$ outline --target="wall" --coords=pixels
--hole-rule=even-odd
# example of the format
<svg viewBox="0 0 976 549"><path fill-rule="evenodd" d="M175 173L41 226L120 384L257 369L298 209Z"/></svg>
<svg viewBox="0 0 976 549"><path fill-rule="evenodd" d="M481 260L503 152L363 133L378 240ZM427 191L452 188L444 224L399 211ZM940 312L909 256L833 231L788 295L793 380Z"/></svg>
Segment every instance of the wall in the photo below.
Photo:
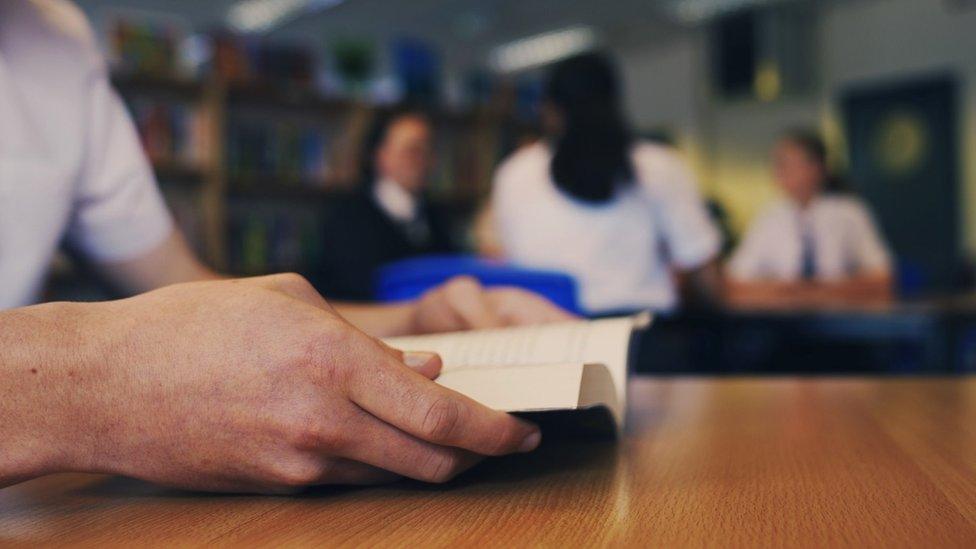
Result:
<svg viewBox="0 0 976 549"><path fill-rule="evenodd" d="M630 109L639 127L669 126L680 133L679 144L691 146L691 154L706 193L719 199L728 209L735 230L742 231L756 212L775 194L768 171L768 148L782 129L800 123L820 126L838 151L842 152L838 117L833 104L837 93L849 85L878 80L905 78L938 71L950 71L958 77L961 86L960 125L962 158L960 207L963 212L963 241L969 254L976 255L976 53L976 9L953 9L943 0L860 0L836 4L823 10L815 23L820 52L821 84L810 95L767 104L747 102L725 103L709 99L706 90L708 66L704 40L697 31L645 52L621 51L622 64L632 92L657 85L661 90L630 100Z"/></svg>
<svg viewBox="0 0 976 549"><path fill-rule="evenodd" d="M664 131L676 137L682 149L693 157L692 162L701 163L702 159L695 156L701 153L700 147L704 122L701 117L706 97L704 73L698 69L705 60L700 44L701 36L693 33L687 33L655 46L625 50L619 53L621 66L624 71L626 106L639 131Z"/></svg>
<svg viewBox="0 0 976 549"><path fill-rule="evenodd" d="M824 21L825 66L829 85L834 88L848 83L896 78L900 76L945 71L950 71L957 76L960 86L959 122L961 158L961 195L959 199L963 229L962 241L969 255L976 255L976 8L953 10L945 0L875 0L830 11ZM828 116L836 121L837 115L832 112Z"/></svg>

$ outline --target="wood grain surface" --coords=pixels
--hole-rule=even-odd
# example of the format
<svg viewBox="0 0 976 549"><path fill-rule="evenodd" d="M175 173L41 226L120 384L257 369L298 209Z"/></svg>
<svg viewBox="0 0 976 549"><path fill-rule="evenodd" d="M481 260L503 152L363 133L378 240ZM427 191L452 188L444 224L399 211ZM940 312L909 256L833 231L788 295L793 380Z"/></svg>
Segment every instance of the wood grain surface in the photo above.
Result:
<svg viewBox="0 0 976 549"><path fill-rule="evenodd" d="M976 379L638 379L631 383L628 433L621 442L548 442L534 454L487 461L450 484L435 487L407 481L381 488L318 488L295 497L217 496L173 491L126 479L84 475L57 475L0 490L0 545L250 546L259 545L378 546L539 546L562 547L613 546L849 546L976 547Z"/></svg>

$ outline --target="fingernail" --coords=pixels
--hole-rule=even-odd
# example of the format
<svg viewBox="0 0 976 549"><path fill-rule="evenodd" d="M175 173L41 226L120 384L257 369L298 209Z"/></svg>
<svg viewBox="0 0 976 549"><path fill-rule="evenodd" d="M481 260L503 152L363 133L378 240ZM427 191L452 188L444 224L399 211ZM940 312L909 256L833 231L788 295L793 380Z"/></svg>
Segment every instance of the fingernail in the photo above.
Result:
<svg viewBox="0 0 976 549"><path fill-rule="evenodd" d="M429 352L408 351L403 354L404 363L411 368L420 368L426 365L437 357L437 355Z"/></svg>
<svg viewBox="0 0 976 549"><path fill-rule="evenodd" d="M541 432L537 430L526 437L522 442L519 448L519 452L529 452L535 450L539 445L541 441Z"/></svg>

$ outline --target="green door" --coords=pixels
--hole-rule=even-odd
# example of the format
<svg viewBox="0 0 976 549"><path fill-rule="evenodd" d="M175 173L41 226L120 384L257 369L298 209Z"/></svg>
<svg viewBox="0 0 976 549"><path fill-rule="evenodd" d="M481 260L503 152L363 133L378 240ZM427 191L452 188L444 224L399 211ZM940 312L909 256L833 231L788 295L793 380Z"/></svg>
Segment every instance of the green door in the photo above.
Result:
<svg viewBox="0 0 976 549"><path fill-rule="evenodd" d="M953 289L961 271L962 257L960 242L957 123L957 86L953 77L940 76L848 89L841 98L849 151L851 185L870 204L893 251L903 288L908 293L936 293Z"/></svg>

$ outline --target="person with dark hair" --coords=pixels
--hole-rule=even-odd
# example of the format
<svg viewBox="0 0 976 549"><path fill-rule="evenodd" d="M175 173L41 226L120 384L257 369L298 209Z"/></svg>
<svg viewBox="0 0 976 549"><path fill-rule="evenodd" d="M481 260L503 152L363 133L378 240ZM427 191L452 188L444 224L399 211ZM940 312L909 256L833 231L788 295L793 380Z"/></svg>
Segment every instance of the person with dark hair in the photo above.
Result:
<svg viewBox="0 0 976 549"><path fill-rule="evenodd" d="M795 129L787 132L780 138L773 151L774 177L785 196L770 206L755 220L728 264L728 298L733 305L749 307L813 306L876 303L890 300L892 292L891 260L886 246L867 208L862 201L848 192L840 179L829 172L827 146L816 132L806 129Z"/></svg>
<svg viewBox="0 0 976 549"><path fill-rule="evenodd" d="M356 192L333 202L325 217L324 242L327 252L316 283L322 292L334 298L358 301L373 300L375 271L387 263L419 255L455 252L458 248L451 237L449 215L426 199L425 191L433 164L433 126L425 111L406 107L400 107L378 115L366 137L361 154L361 182Z"/></svg>
<svg viewBox="0 0 976 549"><path fill-rule="evenodd" d="M679 303L679 289L686 298L714 299L720 286L717 266L713 263L721 247L720 236L710 219L691 173L673 149L635 138L622 112L620 83L612 60L602 53L586 53L557 63L549 75L542 114L549 138L518 150L500 166L495 177L491 207L494 229L502 255L524 266L564 271L577 279L582 305L591 312L644 308L669 311Z"/></svg>

